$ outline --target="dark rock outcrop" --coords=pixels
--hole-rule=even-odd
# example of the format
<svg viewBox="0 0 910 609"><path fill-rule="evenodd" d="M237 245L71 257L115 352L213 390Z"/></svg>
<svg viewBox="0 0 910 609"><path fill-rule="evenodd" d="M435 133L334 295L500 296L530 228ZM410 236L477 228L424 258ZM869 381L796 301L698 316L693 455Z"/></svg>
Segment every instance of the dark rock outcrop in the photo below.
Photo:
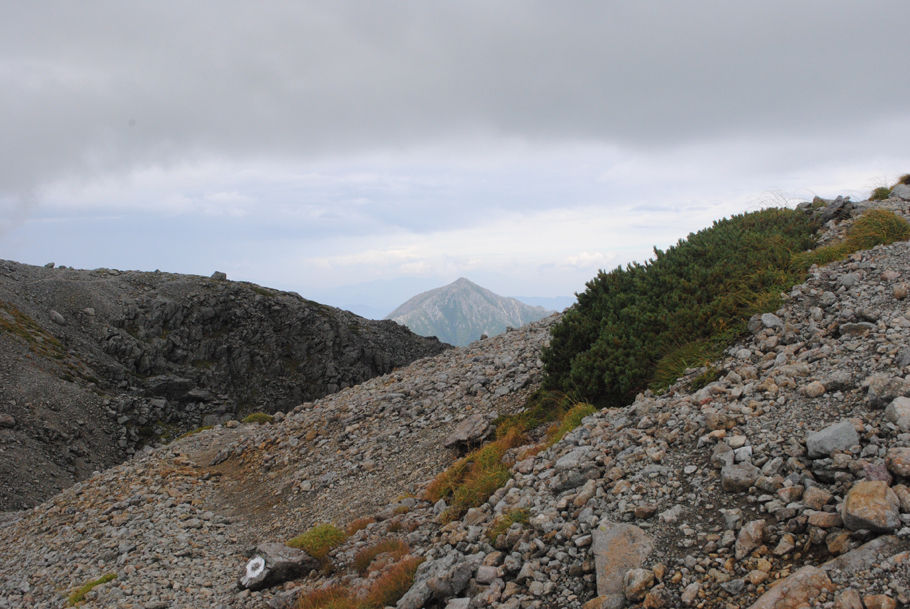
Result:
<svg viewBox="0 0 910 609"><path fill-rule="evenodd" d="M230 282L217 273L211 278L166 273L38 267L0 260L0 407L9 424L0 425L0 510L26 507L98 469L110 466L145 445L169 439L202 425L212 425L256 411L274 413L359 383L447 348L437 340L420 337L392 321L373 321L284 292L241 282Z"/></svg>

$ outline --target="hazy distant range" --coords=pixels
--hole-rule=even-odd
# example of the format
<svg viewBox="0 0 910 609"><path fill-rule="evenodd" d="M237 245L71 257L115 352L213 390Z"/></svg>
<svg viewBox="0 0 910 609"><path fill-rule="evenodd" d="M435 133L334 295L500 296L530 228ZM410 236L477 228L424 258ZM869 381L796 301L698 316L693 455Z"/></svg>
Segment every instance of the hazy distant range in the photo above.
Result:
<svg viewBox="0 0 910 609"><path fill-rule="evenodd" d="M439 287L440 283L435 279L404 279L380 280L326 290L301 293L305 297L318 302L350 311L368 319L384 319L395 309L412 296ZM511 296L525 304L542 307L554 311L561 311L575 303L575 296L541 297L537 296Z"/></svg>

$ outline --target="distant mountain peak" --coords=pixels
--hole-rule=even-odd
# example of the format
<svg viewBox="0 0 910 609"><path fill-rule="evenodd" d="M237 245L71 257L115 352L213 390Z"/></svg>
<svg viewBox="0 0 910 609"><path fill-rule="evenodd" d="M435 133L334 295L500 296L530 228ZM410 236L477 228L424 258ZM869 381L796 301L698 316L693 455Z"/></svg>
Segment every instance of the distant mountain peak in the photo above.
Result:
<svg viewBox="0 0 910 609"><path fill-rule="evenodd" d="M508 327L519 327L547 316L553 312L545 308L528 305L514 298L502 297L464 277L460 277L450 284L418 294L401 305L386 317L404 325L416 333L425 336L437 336L441 341L456 345L465 345L485 334L491 336L502 332Z"/></svg>

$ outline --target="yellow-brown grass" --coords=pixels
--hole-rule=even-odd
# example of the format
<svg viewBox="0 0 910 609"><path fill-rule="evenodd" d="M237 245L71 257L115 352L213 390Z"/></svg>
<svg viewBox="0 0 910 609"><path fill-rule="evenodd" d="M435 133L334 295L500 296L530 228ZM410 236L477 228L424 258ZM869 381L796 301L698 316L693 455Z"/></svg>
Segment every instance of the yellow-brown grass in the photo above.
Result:
<svg viewBox="0 0 910 609"><path fill-rule="evenodd" d="M409 545L399 538L387 538L358 552L353 559L353 567L362 575L367 573L371 564L375 558L381 554L387 553L392 555L396 561L408 554L409 550Z"/></svg>

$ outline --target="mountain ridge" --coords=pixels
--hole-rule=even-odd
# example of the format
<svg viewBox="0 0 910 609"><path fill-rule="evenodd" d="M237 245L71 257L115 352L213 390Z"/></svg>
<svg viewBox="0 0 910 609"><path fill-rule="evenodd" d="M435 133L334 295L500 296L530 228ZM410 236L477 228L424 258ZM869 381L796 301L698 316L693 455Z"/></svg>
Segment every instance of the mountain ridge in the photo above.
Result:
<svg viewBox="0 0 910 609"><path fill-rule="evenodd" d="M395 309L385 318L403 324L419 335L438 337L441 341L458 346L462 346L485 335L495 335L511 327L518 327L545 317L553 312L546 309L525 304L514 298L502 297L462 277L450 284L418 294Z"/></svg>

